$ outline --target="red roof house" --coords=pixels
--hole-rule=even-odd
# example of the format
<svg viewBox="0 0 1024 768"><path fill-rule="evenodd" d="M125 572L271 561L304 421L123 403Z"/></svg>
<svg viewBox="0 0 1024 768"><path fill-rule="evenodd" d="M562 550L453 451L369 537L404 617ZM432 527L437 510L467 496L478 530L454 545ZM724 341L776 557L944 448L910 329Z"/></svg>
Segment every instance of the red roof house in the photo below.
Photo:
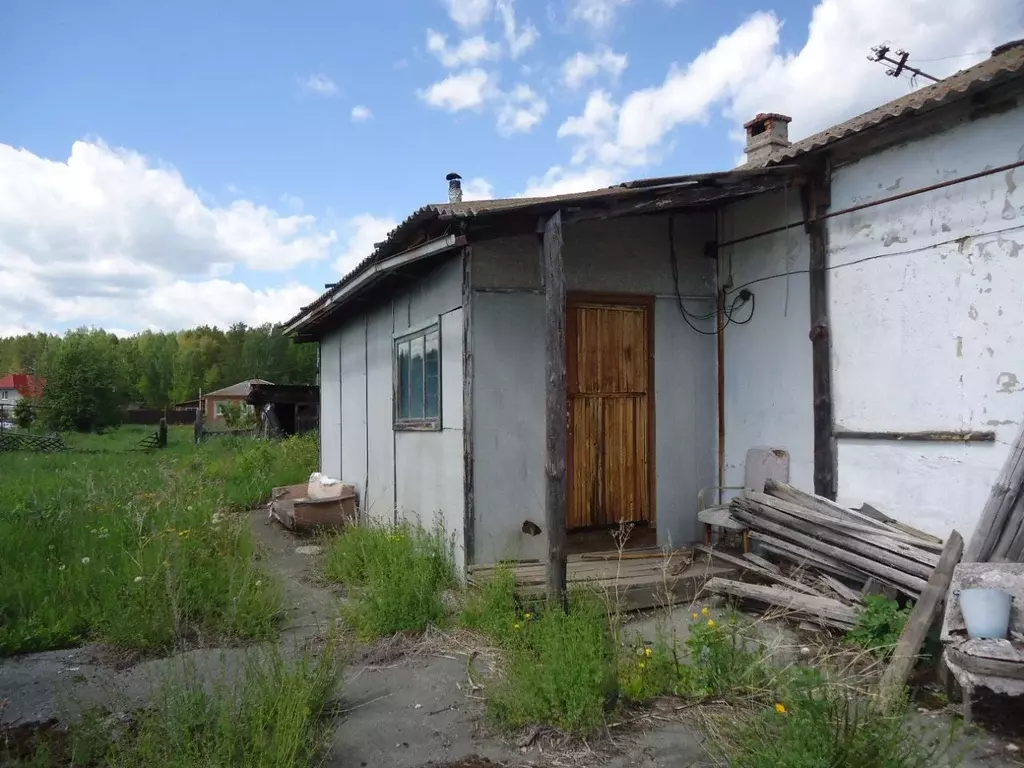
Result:
<svg viewBox="0 0 1024 768"><path fill-rule="evenodd" d="M45 387L45 379L28 374L9 374L0 379L0 407L7 406L13 406L19 399L28 398L38 399L42 394Z"/></svg>

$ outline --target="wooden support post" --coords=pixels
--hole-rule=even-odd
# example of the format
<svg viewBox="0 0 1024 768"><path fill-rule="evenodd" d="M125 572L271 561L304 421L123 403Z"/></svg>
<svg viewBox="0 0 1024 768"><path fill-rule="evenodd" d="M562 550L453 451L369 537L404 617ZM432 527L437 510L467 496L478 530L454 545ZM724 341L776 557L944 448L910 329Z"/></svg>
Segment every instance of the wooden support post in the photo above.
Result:
<svg viewBox="0 0 1024 768"><path fill-rule="evenodd" d="M919 651L929 630L943 606L952 580L954 569L959 562L963 551L963 539L955 529L949 536L939 562L932 573L903 630L890 662L883 675L880 685L880 692L884 703L892 703L902 688L916 663Z"/></svg>
<svg viewBox="0 0 1024 768"><path fill-rule="evenodd" d="M545 347L547 380L546 393L546 483L545 510L549 549L547 589L549 599L564 604L567 566L565 545L567 492L566 476L567 436L567 384L565 328L566 294L562 249L562 218L559 210L544 225L542 247L545 300Z"/></svg>
<svg viewBox="0 0 1024 768"><path fill-rule="evenodd" d="M814 485L816 494L832 500L836 498L836 466L831 375L831 355L828 301L828 237L827 222L822 217L830 205L830 172L825 164L818 173L812 174L802 191L805 226L809 241L810 336L812 347L812 373L814 460Z"/></svg>
<svg viewBox="0 0 1024 768"><path fill-rule="evenodd" d="M473 398L474 389L473 338L472 322L473 318L472 247L467 244L462 253L463 271L462 317L463 361L463 443L464 465L464 519L463 528L465 560L467 567L475 563L474 463Z"/></svg>

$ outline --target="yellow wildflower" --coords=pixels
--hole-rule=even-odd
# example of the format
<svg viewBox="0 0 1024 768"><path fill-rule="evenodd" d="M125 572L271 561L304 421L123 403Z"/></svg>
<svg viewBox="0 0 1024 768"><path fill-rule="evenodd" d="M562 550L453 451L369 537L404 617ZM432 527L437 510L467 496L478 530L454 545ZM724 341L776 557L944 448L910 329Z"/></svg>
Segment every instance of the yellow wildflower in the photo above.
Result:
<svg viewBox="0 0 1024 768"><path fill-rule="evenodd" d="M698 613L697 612L693 612L691 615L692 619L696 621L697 620L700 618Z"/></svg>
<svg viewBox="0 0 1024 768"><path fill-rule="evenodd" d="M524 614L524 619L529 620L532 618L532 613L528 612Z"/></svg>
<svg viewBox="0 0 1024 768"><path fill-rule="evenodd" d="M647 649L646 647L644 652L646 657L650 657L652 654L652 649L648 647Z"/></svg>
<svg viewBox="0 0 1024 768"><path fill-rule="evenodd" d="M701 612L704 616L708 616L710 612L708 607L704 606L706 607L703 607Z"/></svg>
<svg viewBox="0 0 1024 768"><path fill-rule="evenodd" d="M706 625L710 628L715 628L716 624L713 619L709 619Z"/></svg>
<svg viewBox="0 0 1024 768"><path fill-rule="evenodd" d="M513 624L513 627L516 631L517 630L521 629L521 624L517 622Z"/></svg>
<svg viewBox="0 0 1024 768"><path fill-rule="evenodd" d="M178 533L179 537L184 538L188 536L190 532L190 531L186 529L187 530L183 530Z"/></svg>
<svg viewBox="0 0 1024 768"><path fill-rule="evenodd" d="M776 712L780 714L785 714L787 710L786 710L785 706L781 703L776 703L775 708Z"/></svg>
<svg viewBox="0 0 1024 768"><path fill-rule="evenodd" d="M641 670L645 669L646 666L644 662L639 662L638 666Z"/></svg>

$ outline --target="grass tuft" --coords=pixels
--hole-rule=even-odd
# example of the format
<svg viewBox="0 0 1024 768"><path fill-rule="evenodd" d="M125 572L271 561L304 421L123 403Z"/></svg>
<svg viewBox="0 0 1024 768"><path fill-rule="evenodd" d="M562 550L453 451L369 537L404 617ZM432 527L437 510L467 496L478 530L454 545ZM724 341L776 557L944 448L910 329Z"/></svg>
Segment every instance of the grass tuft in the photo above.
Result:
<svg viewBox="0 0 1024 768"><path fill-rule="evenodd" d="M395 525L352 526L330 540L324 568L327 578L350 587L352 599L346 607L346 617L363 638L370 639L402 632L420 631L431 625L442 625L446 616L442 593L456 585L451 544L445 538L443 526L439 524L428 530L408 522Z"/></svg>

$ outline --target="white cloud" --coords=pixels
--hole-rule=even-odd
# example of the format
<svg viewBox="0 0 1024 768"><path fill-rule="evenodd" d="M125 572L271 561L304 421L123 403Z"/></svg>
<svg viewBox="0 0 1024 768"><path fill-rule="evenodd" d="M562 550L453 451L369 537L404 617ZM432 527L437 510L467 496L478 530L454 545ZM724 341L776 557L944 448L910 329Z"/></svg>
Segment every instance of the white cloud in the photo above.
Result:
<svg viewBox="0 0 1024 768"><path fill-rule="evenodd" d="M364 122L372 119L373 115L369 107L362 105L357 105L352 108L350 117L353 122Z"/></svg>
<svg viewBox="0 0 1024 768"><path fill-rule="evenodd" d="M493 185L484 178L478 177L463 182L462 186L463 190L463 200L468 201L494 199L494 193Z"/></svg>
<svg viewBox="0 0 1024 768"><path fill-rule="evenodd" d="M724 110L738 126L761 111L778 111L792 116L791 138L803 137L905 94L911 89L907 81L886 77L883 65L866 60L871 47L892 37L895 46L911 51L911 63L968 51L988 51L997 44L1024 34L1024 4L1019 0L988 0L982 4L971 0L949 0L938 5L930 0L905 0L896 4L878 0L821 0L814 9L804 45L796 53L773 47L769 55L754 60ZM987 53L976 56L921 63L922 70L943 78L986 57Z"/></svg>
<svg viewBox="0 0 1024 768"><path fill-rule="evenodd" d="M326 75L317 73L299 79L299 84L301 88L309 92L322 96L329 97L339 94L339 88L333 79Z"/></svg>
<svg viewBox="0 0 1024 768"><path fill-rule="evenodd" d="M345 246L335 263L335 269L341 275L345 275L375 250L375 244L384 241L389 233L397 227L398 222L389 217L380 217L369 214L360 214L350 219L345 225Z"/></svg>
<svg viewBox="0 0 1024 768"><path fill-rule="evenodd" d="M445 0L450 18L460 27L470 29L480 26L490 17L493 9L493 0Z"/></svg>
<svg viewBox="0 0 1024 768"><path fill-rule="evenodd" d="M570 0L570 17L581 21L599 30L609 27L614 20L619 9L628 4L632 0Z"/></svg>
<svg viewBox="0 0 1024 768"><path fill-rule="evenodd" d="M569 118L559 127L557 134L559 138L572 137L586 139L605 138L614 126L617 113L617 108L610 100L606 92L599 90L593 92L589 96L582 115Z"/></svg>
<svg viewBox="0 0 1024 768"><path fill-rule="evenodd" d="M499 110L497 123L499 132L504 135L530 132L543 118L547 111L547 104L545 100L528 86L524 84L519 84L511 91L503 95L504 100Z"/></svg>
<svg viewBox="0 0 1024 768"><path fill-rule="evenodd" d="M498 59L501 55L501 47L499 43L492 43L483 36L479 35L464 39L456 47L449 47L446 35L428 28L427 33L427 50L436 56L445 67L453 68L474 65L483 61Z"/></svg>
<svg viewBox="0 0 1024 768"><path fill-rule="evenodd" d="M481 107L485 102L497 96L499 92L491 75L478 67L448 77L418 92L419 97L431 106L453 112Z"/></svg>
<svg viewBox="0 0 1024 768"><path fill-rule="evenodd" d="M554 166L545 173L542 177L530 179L523 194L528 197L539 197L588 191L607 187L620 181L620 177L611 169L596 167L579 170L570 170L560 166Z"/></svg>
<svg viewBox="0 0 1024 768"><path fill-rule="evenodd" d="M613 78L617 78L625 69L628 63L628 58L626 54L618 54L607 48L591 54L578 52L564 62L562 70L563 83L574 90L582 85L588 80L597 76L603 71Z"/></svg>
<svg viewBox="0 0 1024 768"><path fill-rule="evenodd" d="M67 161L50 160L0 143L0 305L4 306L4 331L88 323L124 326L129 319L140 327L178 328L197 323L264 322L286 319L318 292L288 279L261 290L229 278L239 267L276 272L330 257L337 235L323 229L312 215L284 215L244 199L216 207L205 202L173 168L154 163L133 152L82 141L74 143Z"/></svg>
<svg viewBox="0 0 1024 768"><path fill-rule="evenodd" d="M770 56L778 43L780 23L772 14L756 12L731 33L718 39L715 44L684 67L673 66L662 85L634 92L627 97L621 106L616 143L625 149L639 153L657 147L669 131L682 123L705 120L713 103L738 93Z"/></svg>
<svg viewBox="0 0 1024 768"><path fill-rule="evenodd" d="M503 29L510 56L514 59L518 57L535 43L539 36L537 28L528 20L519 31L515 15L514 0L497 0L497 11L501 19Z"/></svg>

